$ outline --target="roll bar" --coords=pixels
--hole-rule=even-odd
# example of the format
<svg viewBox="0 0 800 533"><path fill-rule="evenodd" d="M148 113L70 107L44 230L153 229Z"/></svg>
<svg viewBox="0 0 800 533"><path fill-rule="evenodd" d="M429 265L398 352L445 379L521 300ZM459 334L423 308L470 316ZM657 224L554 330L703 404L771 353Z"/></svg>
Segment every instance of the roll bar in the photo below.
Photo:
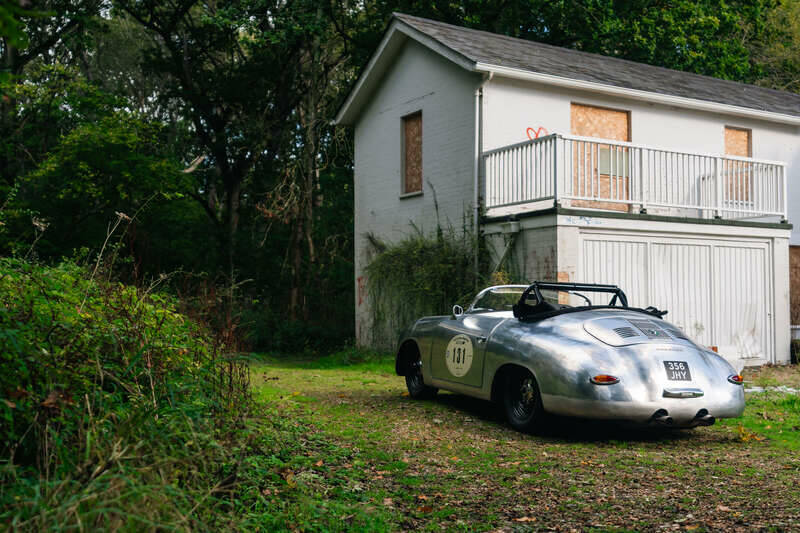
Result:
<svg viewBox="0 0 800 533"><path fill-rule="evenodd" d="M624 292L617 285L587 284L583 283L549 282L535 281L525 289L518 302L514 307L514 316L521 319L540 315L544 313L548 314L565 312L565 309L560 309L545 301L541 294L541 290L596 292L602 292L614 295L607 307L615 307L618 301L621 307L628 308L628 301ZM531 295L536 299L536 305L526 303Z"/></svg>
<svg viewBox="0 0 800 533"><path fill-rule="evenodd" d="M615 285L590 284L580 283L554 282L546 282L534 281L523 293L520 299L520 303L524 302L532 291L538 303L544 302L544 300L539 290L575 291L594 292L602 292L614 294L613 303L618 299L622 307L628 307L628 303L627 298L622 289Z"/></svg>

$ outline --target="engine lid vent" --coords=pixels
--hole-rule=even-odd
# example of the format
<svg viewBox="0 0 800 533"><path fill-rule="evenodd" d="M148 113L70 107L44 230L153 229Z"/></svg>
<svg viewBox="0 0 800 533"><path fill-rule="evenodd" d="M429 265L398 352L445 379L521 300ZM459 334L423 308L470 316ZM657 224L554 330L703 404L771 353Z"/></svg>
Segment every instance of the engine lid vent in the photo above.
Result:
<svg viewBox="0 0 800 533"><path fill-rule="evenodd" d="M620 337L625 338L637 337L641 335L633 328L631 327L618 327L613 329Z"/></svg>
<svg viewBox="0 0 800 533"><path fill-rule="evenodd" d="M658 339L669 340L670 336L666 332L653 322L649 320L641 320L629 319L628 321L650 339Z"/></svg>
<svg viewBox="0 0 800 533"><path fill-rule="evenodd" d="M677 339L686 340L690 340L679 328L673 327L668 326L662 328L673 337Z"/></svg>

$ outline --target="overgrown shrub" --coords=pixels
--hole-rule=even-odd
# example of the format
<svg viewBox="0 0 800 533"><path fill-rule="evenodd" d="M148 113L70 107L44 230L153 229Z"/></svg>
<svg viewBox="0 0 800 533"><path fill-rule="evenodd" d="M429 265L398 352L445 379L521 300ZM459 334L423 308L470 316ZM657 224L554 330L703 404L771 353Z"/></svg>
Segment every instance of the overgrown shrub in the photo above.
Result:
<svg viewBox="0 0 800 533"><path fill-rule="evenodd" d="M212 520L216 508L227 504L216 494L231 483L235 462L224 444L249 404L248 371L241 361L227 355L201 326L178 313L173 298L93 278L86 270L70 263L48 268L13 259L0 259L0 432L3 465L0 469L0 522L18 529L33 530L55 527L127 529L192 528Z"/></svg>
<svg viewBox="0 0 800 533"><path fill-rule="evenodd" d="M426 235L414 226L414 232L398 243L390 244L381 241L374 237L370 238L375 254L366 268L368 283L368 293L373 319L372 330L373 346L390 349L399 331L417 318L427 315L440 315L449 313L454 304L468 304L477 287L483 283L484 278L475 264L476 248L481 244L469 230L458 232L452 228L445 230L439 229L432 235Z"/></svg>

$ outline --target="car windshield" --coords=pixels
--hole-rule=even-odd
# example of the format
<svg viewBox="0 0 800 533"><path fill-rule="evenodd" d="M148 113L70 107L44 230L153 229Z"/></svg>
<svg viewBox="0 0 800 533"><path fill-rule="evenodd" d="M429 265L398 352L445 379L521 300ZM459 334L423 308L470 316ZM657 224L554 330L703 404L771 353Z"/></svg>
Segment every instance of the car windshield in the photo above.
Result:
<svg viewBox="0 0 800 533"><path fill-rule="evenodd" d="M512 310L513 305L519 301L520 297L527 287L525 286L500 286L489 288L480 292L470 308L470 312L508 311Z"/></svg>

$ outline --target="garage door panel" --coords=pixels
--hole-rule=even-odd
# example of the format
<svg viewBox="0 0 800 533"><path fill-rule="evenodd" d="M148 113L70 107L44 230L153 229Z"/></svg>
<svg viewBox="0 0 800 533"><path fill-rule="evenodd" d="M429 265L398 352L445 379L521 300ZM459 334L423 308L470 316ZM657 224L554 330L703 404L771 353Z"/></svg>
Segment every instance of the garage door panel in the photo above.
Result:
<svg viewBox="0 0 800 533"><path fill-rule="evenodd" d="M712 338L712 292L710 268L711 251L710 246L693 245L682 243L654 243L651 248L652 262L653 266L650 275L650 280L653 291L652 305L669 312L665 319L679 326L695 341L704 345L710 345Z"/></svg>
<svg viewBox="0 0 800 533"><path fill-rule="evenodd" d="M717 327L720 352L736 354L740 359L751 360L746 364L754 364L764 359L770 351L768 344L771 338L771 316L769 312L772 306L769 298L767 248L763 247L754 248L748 247L716 246L715 251L715 277L716 301L720 309L728 312L718 314Z"/></svg>
<svg viewBox="0 0 800 533"><path fill-rule="evenodd" d="M669 312L665 319L683 328L689 336L701 345L718 347L721 354L735 364L758 364L772 360L774 328L773 319L771 246L763 241L686 238L666 235L620 234L581 232L580 282L617 284L629 295L630 305L638 307L653 305Z"/></svg>
<svg viewBox="0 0 800 533"><path fill-rule="evenodd" d="M617 285L622 288L628 297L629 305L636 307L643 307L650 305L647 278L648 262L647 243L633 241L591 240L586 239L583 243L583 272L587 274L582 280L588 283L609 284Z"/></svg>

